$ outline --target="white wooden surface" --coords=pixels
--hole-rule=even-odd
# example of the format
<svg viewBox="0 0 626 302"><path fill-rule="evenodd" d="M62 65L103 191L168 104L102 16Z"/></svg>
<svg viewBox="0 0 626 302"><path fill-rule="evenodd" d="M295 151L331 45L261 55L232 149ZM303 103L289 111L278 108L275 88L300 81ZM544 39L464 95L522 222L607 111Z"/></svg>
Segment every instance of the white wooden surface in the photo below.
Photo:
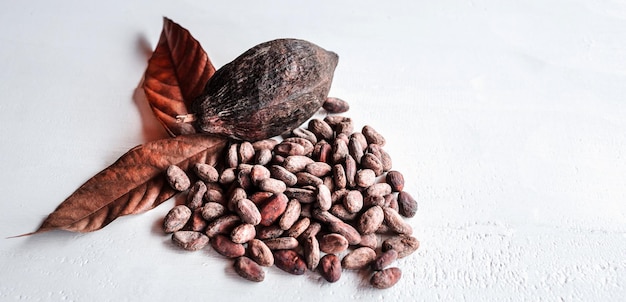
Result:
<svg viewBox="0 0 626 302"><path fill-rule="evenodd" d="M132 96L146 66L146 51L153 48L159 37L162 16L168 16L193 32L218 68L257 43L284 36L310 40L341 55L331 93L352 103L349 114L358 125L370 124L386 136L395 168L406 174L407 190L419 199L420 210L411 223L423 245L417 253L396 263L405 273L397 287L383 291L370 289L360 274L348 271L336 285L323 282L317 274L294 277L275 269L268 269L265 283L253 284L234 275L229 262L209 249L194 253L179 251L159 232L158 220L171 208L173 200L144 215L121 218L99 232L87 234L52 232L27 238L0 239L0 300L5 301L334 301L623 301L626 297L626 50L626 4L622 1L456 1L360 1L356 3L273 1L110 1L99 3L80 1L0 1L0 143L2 201L0 205L0 237L33 231L46 215L88 178L107 166L133 146L165 135L143 103L137 104Z"/></svg>

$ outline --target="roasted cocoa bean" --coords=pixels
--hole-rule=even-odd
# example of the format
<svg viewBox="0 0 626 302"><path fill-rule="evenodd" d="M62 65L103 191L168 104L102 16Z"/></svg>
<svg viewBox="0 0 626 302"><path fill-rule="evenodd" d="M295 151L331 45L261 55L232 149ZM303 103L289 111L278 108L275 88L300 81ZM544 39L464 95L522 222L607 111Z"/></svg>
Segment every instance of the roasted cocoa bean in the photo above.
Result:
<svg viewBox="0 0 626 302"><path fill-rule="evenodd" d="M323 177L327 175L331 172L332 168L330 165L324 162L316 162L308 164L305 168L305 171L317 177Z"/></svg>
<svg viewBox="0 0 626 302"><path fill-rule="evenodd" d="M392 249L398 253L398 258L403 258L411 254L416 251L419 247L420 243L415 237L411 236L403 235L395 236L386 239L382 244L382 250L385 252Z"/></svg>
<svg viewBox="0 0 626 302"><path fill-rule="evenodd" d="M265 273L261 267L255 262L251 259L245 256L241 256L236 259L233 266L236 273L242 277L248 280L255 282L259 282L264 281Z"/></svg>
<svg viewBox="0 0 626 302"><path fill-rule="evenodd" d="M347 210L343 204L339 203L333 205L332 206L329 212L335 216L339 218L344 221L351 221L357 218L358 214L359 213L352 213Z"/></svg>
<svg viewBox="0 0 626 302"><path fill-rule="evenodd" d="M332 205L331 192L329 188L325 185L320 183L317 187L317 203L316 205L322 210L326 211L330 209Z"/></svg>
<svg viewBox="0 0 626 302"><path fill-rule="evenodd" d="M297 181L297 185L302 187L307 186L312 186L314 187L324 183L323 182L322 179L311 174L307 172L298 172L296 173Z"/></svg>
<svg viewBox="0 0 626 302"><path fill-rule="evenodd" d="M190 251L196 251L201 249L205 247L209 242L209 237L199 232L193 231L177 231L172 234L172 240L175 244L183 249Z"/></svg>
<svg viewBox="0 0 626 302"><path fill-rule="evenodd" d="M163 222L163 229L165 233L172 233L181 230L187 223L192 215L192 211L188 207L184 205L178 205L171 209L166 215Z"/></svg>
<svg viewBox="0 0 626 302"><path fill-rule="evenodd" d="M166 174L167 180L170 186L174 189L181 192L190 188L191 182L189 178L185 172L179 167L175 165L171 165L166 169Z"/></svg>
<svg viewBox="0 0 626 302"><path fill-rule="evenodd" d="M357 138L353 135L351 135L349 140L348 147L349 153L355 160L359 165L364 154L364 150L363 146L360 145L360 142L358 138Z"/></svg>
<svg viewBox="0 0 626 302"><path fill-rule="evenodd" d="M336 221L338 222L333 222L329 224L329 229L334 232L338 233L344 236L348 240L349 244L354 245L359 244L361 240L361 236L355 228L348 224L342 221Z"/></svg>
<svg viewBox="0 0 626 302"><path fill-rule="evenodd" d="M286 156L297 155L306 155L307 153L304 146L300 144L293 142L289 142L283 141L274 147L274 153L281 156L288 157Z"/></svg>
<svg viewBox="0 0 626 302"><path fill-rule="evenodd" d="M238 150L238 143L234 143L229 146L229 147L226 153L226 161L227 167L231 168L235 168L237 167L239 163Z"/></svg>
<svg viewBox="0 0 626 302"><path fill-rule="evenodd" d="M255 152L255 163L261 165L267 165L272 159L272 155L273 157L272 151L269 149L261 149Z"/></svg>
<svg viewBox="0 0 626 302"><path fill-rule="evenodd" d="M374 287L380 289L385 289L389 288L393 286L401 279L402 273L400 269L396 267L391 267L393 268L388 268L381 271L377 271L377 272L373 274L370 280L370 284Z"/></svg>
<svg viewBox="0 0 626 302"><path fill-rule="evenodd" d="M260 181L265 179L270 178L271 173L270 173L269 169L264 166L258 164L253 166L250 172L250 178L253 184L258 185Z"/></svg>
<svg viewBox="0 0 626 302"><path fill-rule="evenodd" d="M257 239L261 239L262 240L280 237L285 231L281 229L278 225L271 225L269 226L262 226L258 227L257 234Z"/></svg>
<svg viewBox="0 0 626 302"><path fill-rule="evenodd" d="M203 232L209 223L202 217L202 208L198 208L193 211L191 216L185 227L182 229L187 230L189 230L199 232Z"/></svg>
<svg viewBox="0 0 626 302"><path fill-rule="evenodd" d="M287 197L292 199L296 199L302 203L303 204L310 204L316 201L317 197L317 195L315 191L307 189L299 188L287 188L284 193Z"/></svg>
<svg viewBox="0 0 626 302"><path fill-rule="evenodd" d="M376 257L376 253L373 249L366 247L359 247L346 255L342 260L341 264L344 269L353 269L353 270L365 268L367 266L373 261L374 261Z"/></svg>
<svg viewBox="0 0 626 302"><path fill-rule="evenodd" d="M340 279L342 271L341 263L339 259L336 255L332 254L326 254L320 259L319 268L320 273L325 280L332 283L337 281Z"/></svg>
<svg viewBox="0 0 626 302"><path fill-rule="evenodd" d="M229 185L235 181L237 176L236 173L236 168L232 167L234 168L228 168L222 171L219 178L218 182L224 185Z"/></svg>
<svg viewBox="0 0 626 302"><path fill-rule="evenodd" d="M300 155L303 155L310 156L312 153L314 149L314 144L309 140L305 138L295 137L288 137L283 140L283 142L290 143L295 143L302 146L304 148L304 152Z"/></svg>
<svg viewBox="0 0 626 302"><path fill-rule="evenodd" d="M308 225L308 227L296 238L306 238L312 236L317 236L321 229L321 224L320 224L317 222L313 222Z"/></svg>
<svg viewBox="0 0 626 302"><path fill-rule="evenodd" d="M341 164L335 164L332 169L332 173L335 187L337 189L342 189L346 188L347 182L346 176L344 168Z"/></svg>
<svg viewBox="0 0 626 302"><path fill-rule="evenodd" d="M270 150L272 150L275 146L275 145L279 143L277 140L270 138L269 139L265 139L256 141L252 143L253 149L257 152L263 149Z"/></svg>
<svg viewBox="0 0 626 302"><path fill-rule="evenodd" d="M389 184L385 183L376 183L366 189L366 194L369 196L383 196L391 193L391 188Z"/></svg>
<svg viewBox="0 0 626 302"><path fill-rule="evenodd" d="M307 269L306 264L300 255L296 252L292 250L277 250L273 252L275 265L282 270L288 273L296 275L301 275L305 273Z"/></svg>
<svg viewBox="0 0 626 302"><path fill-rule="evenodd" d="M333 144L332 143L333 150L332 159L333 163L339 163L343 161L345 157L349 155L349 152L348 147L346 142L342 140L335 140Z"/></svg>

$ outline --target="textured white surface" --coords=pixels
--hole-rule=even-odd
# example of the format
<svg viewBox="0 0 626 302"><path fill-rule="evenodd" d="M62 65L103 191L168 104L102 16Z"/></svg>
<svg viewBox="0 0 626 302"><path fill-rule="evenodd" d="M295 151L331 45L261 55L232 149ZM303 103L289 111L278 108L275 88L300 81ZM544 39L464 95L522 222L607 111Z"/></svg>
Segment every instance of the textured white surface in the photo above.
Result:
<svg viewBox="0 0 626 302"><path fill-rule="evenodd" d="M322 282L316 273L294 278L276 269L268 269L265 283L252 284L234 275L230 263L209 249L194 253L179 251L159 232L159 219L171 208L173 200L145 214L118 219L103 230L88 234L53 232L27 238L0 239L0 301L209 301L349 301L623 301L626 297L626 53L626 4L621 1L488 1L397 1L392 5L370 0L343 6L334 1L237 3L233 1L109 1L97 4L80 1L0 1L0 115L2 168L0 172L3 200L0 204L0 237L32 231L54 208L83 182L137 144L165 135L143 104L133 102L133 92L146 67L146 48L153 48L159 36L162 16L167 16L192 31L218 68L254 44L280 37L303 37L341 55L331 93L352 103L350 115L358 125L370 124L387 137L387 149L408 181L407 190L419 199L420 212L410 221L423 245L417 253L397 263L405 273L397 287L383 291L370 289L358 273L348 271L336 285Z"/></svg>

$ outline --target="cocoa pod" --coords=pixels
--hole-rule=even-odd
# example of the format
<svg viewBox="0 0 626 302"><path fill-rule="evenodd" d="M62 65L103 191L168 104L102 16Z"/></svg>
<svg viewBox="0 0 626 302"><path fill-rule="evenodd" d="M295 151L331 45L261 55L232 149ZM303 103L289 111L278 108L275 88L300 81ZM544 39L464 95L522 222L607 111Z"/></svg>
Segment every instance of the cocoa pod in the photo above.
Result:
<svg viewBox="0 0 626 302"><path fill-rule="evenodd" d="M360 247L344 256L341 262L343 269L361 269L365 267L375 260L376 256L376 252L372 249L368 247Z"/></svg>
<svg viewBox="0 0 626 302"><path fill-rule="evenodd" d="M236 258L245 255L245 247L241 244L232 242L229 238L223 235L219 234L213 237L211 241L211 245L214 249L217 252L223 256L229 258Z"/></svg>
<svg viewBox="0 0 626 302"><path fill-rule="evenodd" d="M391 267L393 268L388 268L381 271L377 271L377 272L373 274L370 280L370 284L374 287L380 289L386 289L391 287L397 283L401 279L402 273L400 269L396 267Z"/></svg>
<svg viewBox="0 0 626 302"><path fill-rule="evenodd" d="M327 51L307 41L292 39L279 39L260 44L250 49L215 72L208 82L201 96L192 102L192 110L197 116L195 127L200 132L219 134L250 141L266 139L294 129L311 117L322 105L328 95L338 57L335 53Z"/></svg>
<svg viewBox="0 0 626 302"><path fill-rule="evenodd" d="M318 266L320 273L325 280L332 283L337 281L340 279L342 271L341 263L339 259L336 255L332 254L326 254L321 258Z"/></svg>
<svg viewBox="0 0 626 302"><path fill-rule="evenodd" d="M274 262L277 267L286 272L292 274L297 275L301 275L305 273L307 269L306 264L298 253L292 250L277 250L273 252L274 256Z"/></svg>
<svg viewBox="0 0 626 302"><path fill-rule="evenodd" d="M251 259L244 256L242 256L237 258L234 262L233 266L236 273L242 277L248 280L255 282L259 282L264 281L265 273L261 267L255 262Z"/></svg>
<svg viewBox="0 0 626 302"><path fill-rule="evenodd" d="M166 215L163 222L163 229L165 233L172 233L180 230L186 225L192 214L192 212L187 206L183 205L178 205L171 209Z"/></svg>
<svg viewBox="0 0 626 302"><path fill-rule="evenodd" d="M262 266L272 266L274 263L274 258L272 252L266 244L262 241L258 239L253 239L248 242L248 255L257 263Z"/></svg>
<svg viewBox="0 0 626 302"><path fill-rule="evenodd" d="M177 231L172 234L172 240L175 244L183 249L190 251L195 251L199 250L208 245L209 241L209 237L199 232L193 231Z"/></svg>
<svg viewBox="0 0 626 302"><path fill-rule="evenodd" d="M419 247L420 243L415 237L403 235L394 236L387 239L383 242L382 246L382 250L385 252L392 249L397 251L398 255L398 258L402 258L407 256L411 254L416 251Z"/></svg>

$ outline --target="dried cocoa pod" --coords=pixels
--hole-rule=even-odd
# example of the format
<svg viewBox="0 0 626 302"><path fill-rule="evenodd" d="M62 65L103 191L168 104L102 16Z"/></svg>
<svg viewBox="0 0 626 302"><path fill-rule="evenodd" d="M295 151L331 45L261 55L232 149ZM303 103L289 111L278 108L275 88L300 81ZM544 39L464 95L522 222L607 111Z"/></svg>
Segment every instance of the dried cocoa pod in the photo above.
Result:
<svg viewBox="0 0 626 302"><path fill-rule="evenodd" d="M384 146L386 142L384 137L380 134L372 127L368 125L367 125L363 127L361 132L365 137L367 141L368 145L371 144L376 144L382 146Z"/></svg>
<svg viewBox="0 0 626 302"><path fill-rule="evenodd" d="M414 217L417 211L417 202L410 194L405 191L400 191L398 194L397 199L399 211L398 211L402 216L407 217Z"/></svg>
<svg viewBox="0 0 626 302"><path fill-rule="evenodd" d="M264 281L265 273L261 267L255 262L251 259L244 256L242 256L237 258L234 262L233 266L236 273L242 277L248 280L255 282L259 282Z"/></svg>
<svg viewBox="0 0 626 302"><path fill-rule="evenodd" d="M295 222L297 221L300 216L301 210L301 206L300 202L296 199L291 199L288 203L285 211L279 220L278 224L282 230L287 230L292 227Z"/></svg>
<svg viewBox="0 0 626 302"><path fill-rule="evenodd" d="M268 226L274 223L285 211L289 200L286 195L282 193L278 193L269 198L260 210L261 219L260 224L264 226Z"/></svg>
<svg viewBox="0 0 626 302"><path fill-rule="evenodd" d="M377 272L373 274L370 280L370 284L374 287L380 289L386 289L391 287L397 283L401 279L402 273L400 269L396 267L391 267L393 268L388 268L381 271L377 271Z"/></svg>
<svg viewBox="0 0 626 302"><path fill-rule="evenodd" d="M209 237L199 232L193 231L177 231L172 234L172 240L175 244L183 249L190 251L196 251L201 249L205 247L209 242Z"/></svg>
<svg viewBox="0 0 626 302"><path fill-rule="evenodd" d="M308 269L313 270L317 267L320 261L320 249L318 239L314 236L308 236L302 240L303 254L305 261Z"/></svg>
<svg viewBox="0 0 626 302"><path fill-rule="evenodd" d="M241 221L238 215L228 215L222 216L209 223L206 229L205 233L208 237L212 238L219 234L229 234Z"/></svg>
<svg viewBox="0 0 626 302"><path fill-rule="evenodd" d="M207 190L207 186L202 180L195 182L188 192L186 205L192 210L194 210L201 207L203 203L204 196Z"/></svg>
<svg viewBox="0 0 626 302"><path fill-rule="evenodd" d="M256 235L256 230L253 224L243 223L233 229L230 236L231 240L235 243L242 243L240 244L246 243L252 239L254 239Z"/></svg>
<svg viewBox="0 0 626 302"><path fill-rule="evenodd" d="M328 95L338 57L335 53L327 51L307 41L292 39L280 39L258 44L215 72L208 82L202 94L192 103L192 110L197 116L196 129L200 132L219 134L250 141L266 139L294 129L311 117L322 105Z"/></svg>
<svg viewBox="0 0 626 302"><path fill-rule="evenodd" d="M376 256L376 252L372 249L368 247L360 247L345 255L341 262L343 269L360 269L364 268L370 264L371 262L375 260Z"/></svg>
<svg viewBox="0 0 626 302"><path fill-rule="evenodd" d="M383 209L379 206L373 206L366 211L362 214L359 220L358 226L358 230L363 234L370 234L375 232L382 224L384 220L384 214Z"/></svg>
<svg viewBox="0 0 626 302"><path fill-rule="evenodd" d="M192 212L187 206L183 205L178 205L171 209L166 215L163 222L163 229L165 233L172 233L180 230L186 225L192 214Z"/></svg>
<svg viewBox="0 0 626 302"><path fill-rule="evenodd" d="M241 244L232 242L229 238L223 235L219 234L212 238L210 243L214 250L223 256L229 258L236 258L245 255L245 247Z"/></svg>
<svg viewBox="0 0 626 302"><path fill-rule="evenodd" d="M342 271L341 263L339 259L336 255L332 254L326 254L321 258L318 266L321 276L327 281L332 283L337 281L340 279Z"/></svg>
<svg viewBox="0 0 626 302"><path fill-rule="evenodd" d="M324 235L320 238L319 243L319 247L321 251L330 254L336 254L340 253L344 251L348 248L349 244L347 239L343 236L339 234L335 233L331 233Z"/></svg>
<svg viewBox="0 0 626 302"><path fill-rule="evenodd" d="M386 175L386 181L391 187L393 192L398 192L403 190L404 186L404 179L403 174L397 171L389 171Z"/></svg>
<svg viewBox="0 0 626 302"><path fill-rule="evenodd" d="M402 258L407 256L411 254L416 251L419 247L420 243L415 237L404 235L400 235L398 236L394 236L387 239L383 242L382 247L383 252L393 249L398 253L398 258Z"/></svg>
<svg viewBox="0 0 626 302"><path fill-rule="evenodd" d="M253 239L248 242L248 255L257 263L262 266L272 266L274 263L274 258L272 252L266 244L262 241L258 239Z"/></svg>
<svg viewBox="0 0 626 302"><path fill-rule="evenodd" d="M401 217L399 213L392 209L388 207L383 207L384 219L385 224L390 228L390 230L398 234L411 235L413 230L411 226Z"/></svg>
<svg viewBox="0 0 626 302"><path fill-rule="evenodd" d="M341 99L334 97L328 97L324 102L322 106L328 113L343 113L348 111L349 109L349 104L345 101Z"/></svg>
<svg viewBox="0 0 626 302"><path fill-rule="evenodd" d="M183 191L187 190L190 186L191 182L189 178L185 172L179 167L175 165L170 165L166 171L166 177L168 182L172 188L178 191Z"/></svg>
<svg viewBox="0 0 626 302"><path fill-rule="evenodd" d="M204 163L195 163L193 169L195 174L202 180L206 182L217 182L219 177L219 174L217 170L211 165Z"/></svg>
<svg viewBox="0 0 626 302"><path fill-rule="evenodd" d="M306 264L298 253L292 250L277 250L273 252L275 265L282 270L288 273L296 275L300 275L304 274L307 269Z"/></svg>
<svg viewBox="0 0 626 302"><path fill-rule="evenodd" d="M280 237L276 238L268 239L264 240L265 245L271 250L276 250L293 249L298 248L299 244L296 238L292 237Z"/></svg>
<svg viewBox="0 0 626 302"><path fill-rule="evenodd" d="M398 258L398 254L396 250L392 249L390 249L377 256L377 257L374 262L372 262L371 266L373 270L379 271L384 269L392 263Z"/></svg>
<svg viewBox="0 0 626 302"><path fill-rule="evenodd" d="M218 203L214 202L207 202L202 208L202 217L209 222L210 222L220 217L224 214L226 210L224 206Z"/></svg>

